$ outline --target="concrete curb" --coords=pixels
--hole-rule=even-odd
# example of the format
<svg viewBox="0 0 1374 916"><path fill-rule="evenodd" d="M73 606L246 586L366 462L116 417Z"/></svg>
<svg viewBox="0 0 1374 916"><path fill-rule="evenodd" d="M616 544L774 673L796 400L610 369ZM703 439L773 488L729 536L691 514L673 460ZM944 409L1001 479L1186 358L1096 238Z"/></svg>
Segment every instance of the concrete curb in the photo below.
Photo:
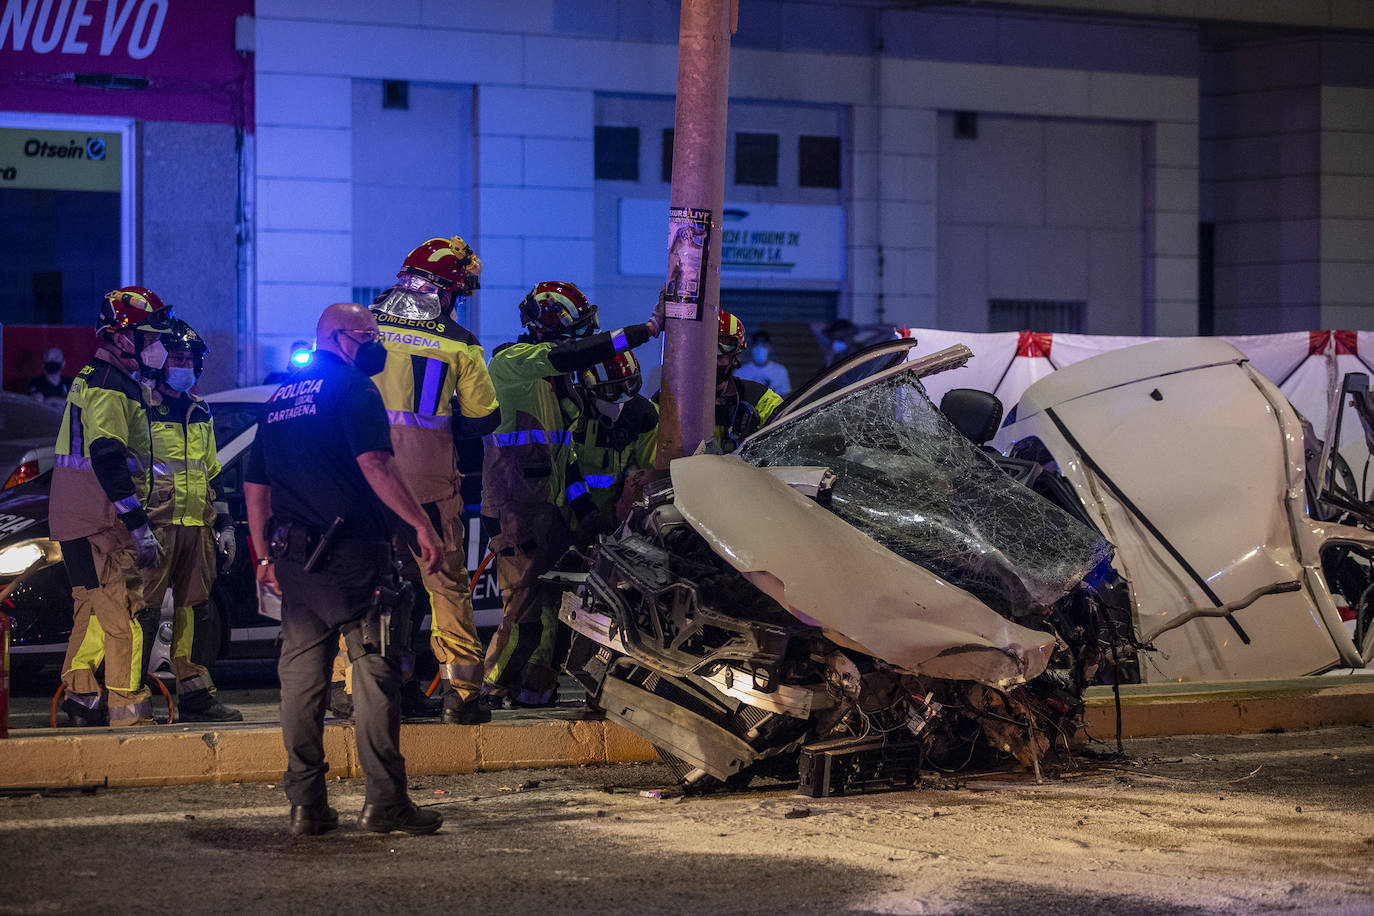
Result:
<svg viewBox="0 0 1374 916"><path fill-rule="evenodd" d="M279 726L225 728L217 730L175 725L170 727L49 733L38 731L0 741L0 788L70 788L92 786L152 786L196 783L279 782L287 763ZM401 744L409 774L441 774L517 768L641 762L658 759L651 745L616 725L599 720L548 720L466 726L431 723L402 725ZM331 778L361 777L353 725L340 724L325 728L325 747Z"/></svg>
<svg viewBox="0 0 1374 916"><path fill-rule="evenodd" d="M0 742L0 789L147 786L196 783L277 782L287 764L279 726L242 726L219 729L177 725L147 729L109 730L25 730ZM1214 684L1127 685L1122 688L1122 737L1249 733L1278 730L1299 730L1374 722L1374 676ZM658 759L650 743L605 720L566 717L461 726L427 723L402 725L401 744L410 774L444 774L515 768L644 762ZM332 777L362 777L352 725L342 724L325 728L326 753ZM1088 690L1085 726L1088 735L1105 741L1115 735L1115 706L1110 687Z"/></svg>
<svg viewBox="0 0 1374 916"><path fill-rule="evenodd" d="M1190 734L1237 734L1284 730L1303 730L1374 722L1374 676L1320 677L1266 681L1147 685L1125 685L1121 686L1122 737L1159 737ZM1085 731L1094 738L1105 739L1116 735L1115 702L1110 687L1092 687L1086 692Z"/></svg>

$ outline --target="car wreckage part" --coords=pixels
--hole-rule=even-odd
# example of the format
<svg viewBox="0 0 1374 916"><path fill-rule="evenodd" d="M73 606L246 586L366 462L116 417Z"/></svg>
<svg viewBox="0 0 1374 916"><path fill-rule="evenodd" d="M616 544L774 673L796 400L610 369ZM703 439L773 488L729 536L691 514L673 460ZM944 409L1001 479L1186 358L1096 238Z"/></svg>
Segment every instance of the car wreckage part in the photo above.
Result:
<svg viewBox="0 0 1374 916"><path fill-rule="evenodd" d="M798 778L806 791L825 795L911 782L924 766L951 771L1009 754L1030 768L1065 760L1080 721L1082 691L1120 650L1134 648L1125 605L1103 581L1084 584L1084 574L1102 574L1110 549L1096 532L1013 480L939 415L911 374L898 372L807 411L750 441L744 455L765 469L730 456L701 455L673 462L670 481L651 487L617 534L600 540L575 594L566 594L559 616L574 630L566 667L610 718L653 743L689 790L742 785L756 774Z"/></svg>

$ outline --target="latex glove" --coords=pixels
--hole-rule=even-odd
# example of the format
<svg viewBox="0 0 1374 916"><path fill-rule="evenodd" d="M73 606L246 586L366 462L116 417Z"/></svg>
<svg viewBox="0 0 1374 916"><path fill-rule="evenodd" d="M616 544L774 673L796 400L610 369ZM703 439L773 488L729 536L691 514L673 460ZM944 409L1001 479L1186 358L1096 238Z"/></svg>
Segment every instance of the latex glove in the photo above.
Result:
<svg viewBox="0 0 1374 916"><path fill-rule="evenodd" d="M148 569L155 568L160 562L164 551L149 526L146 524L135 529L130 532L134 547L136 564L140 569Z"/></svg>
<svg viewBox="0 0 1374 916"><path fill-rule="evenodd" d="M215 534L217 549L221 557L220 570L228 570L232 565L236 556L236 542L235 531L233 527L225 527L217 530Z"/></svg>
<svg viewBox="0 0 1374 916"><path fill-rule="evenodd" d="M646 322L646 326L649 330L650 336L657 338L666 325L666 301L669 288L665 285L661 287L655 309L650 319Z"/></svg>

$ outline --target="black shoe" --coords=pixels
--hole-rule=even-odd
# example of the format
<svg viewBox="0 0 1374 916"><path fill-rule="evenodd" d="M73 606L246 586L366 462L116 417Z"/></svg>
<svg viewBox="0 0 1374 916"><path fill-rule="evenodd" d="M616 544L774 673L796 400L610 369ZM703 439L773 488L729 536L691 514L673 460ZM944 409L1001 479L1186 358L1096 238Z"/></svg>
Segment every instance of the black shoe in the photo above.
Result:
<svg viewBox="0 0 1374 916"><path fill-rule="evenodd" d="M319 805L292 805L290 814L291 834L296 835L318 835L336 829L339 823L338 812L326 804Z"/></svg>
<svg viewBox="0 0 1374 916"><path fill-rule="evenodd" d="M75 700L69 696L64 696L60 708L66 713L70 725L76 727L103 727L108 726L108 718L106 710L102 707L89 707Z"/></svg>
<svg viewBox="0 0 1374 916"><path fill-rule="evenodd" d="M503 709L507 698L505 694L500 694L483 691L478 698L478 702L489 711L497 711Z"/></svg>
<svg viewBox="0 0 1374 916"><path fill-rule="evenodd" d="M222 704L213 694L207 694L203 697L189 695L178 704L177 709L179 720L186 722L215 722L244 721L242 711Z"/></svg>
<svg viewBox="0 0 1374 916"><path fill-rule="evenodd" d="M407 800L397 805L386 807L370 803L364 805L359 821L360 828L371 832L386 833L398 830L413 835L425 835L434 833L442 825L443 819L438 813L420 808Z"/></svg>
<svg viewBox="0 0 1374 916"><path fill-rule="evenodd" d="M328 711L334 716L340 719L351 719L353 715L353 703L351 697L346 691L342 681L330 683L329 692Z"/></svg>
<svg viewBox="0 0 1374 916"><path fill-rule="evenodd" d="M475 725L490 722L492 718L491 708L479 697L464 701L456 692L450 690L445 693L441 718L443 724Z"/></svg>
<svg viewBox="0 0 1374 916"><path fill-rule="evenodd" d="M401 694L402 719L427 718L433 718L440 715L444 701L438 697L427 697L417 681L411 680L402 685Z"/></svg>

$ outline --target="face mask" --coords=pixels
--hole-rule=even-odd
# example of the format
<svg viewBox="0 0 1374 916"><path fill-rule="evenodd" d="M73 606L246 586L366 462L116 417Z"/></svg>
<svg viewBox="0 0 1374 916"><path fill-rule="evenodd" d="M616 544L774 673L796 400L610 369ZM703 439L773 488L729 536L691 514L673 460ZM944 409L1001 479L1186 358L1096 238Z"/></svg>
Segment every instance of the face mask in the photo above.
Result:
<svg viewBox="0 0 1374 916"><path fill-rule="evenodd" d="M168 387L179 392L184 392L194 385L196 381L195 371L191 368L180 367L167 368L165 382Z"/></svg>
<svg viewBox="0 0 1374 916"><path fill-rule="evenodd" d="M165 363L167 356L167 351L160 340L155 340L152 344L144 348L139 355L139 359L142 366L147 369L160 369Z"/></svg>
<svg viewBox="0 0 1374 916"><path fill-rule="evenodd" d="M598 411L609 420L613 422L618 419L624 407L624 402L619 401L609 402L596 398L594 401Z"/></svg>
<svg viewBox="0 0 1374 916"><path fill-rule="evenodd" d="M46 374L53 375L58 374L63 366L63 364L59 362L45 362L43 367Z"/></svg>
<svg viewBox="0 0 1374 916"><path fill-rule="evenodd" d="M366 342L359 346L353 357L353 366L368 376L375 375L385 367L387 353L383 343L374 340Z"/></svg>
<svg viewBox="0 0 1374 916"><path fill-rule="evenodd" d="M769 348L765 345L756 345L752 350L753 361L758 365L763 365L767 364L770 354Z"/></svg>

